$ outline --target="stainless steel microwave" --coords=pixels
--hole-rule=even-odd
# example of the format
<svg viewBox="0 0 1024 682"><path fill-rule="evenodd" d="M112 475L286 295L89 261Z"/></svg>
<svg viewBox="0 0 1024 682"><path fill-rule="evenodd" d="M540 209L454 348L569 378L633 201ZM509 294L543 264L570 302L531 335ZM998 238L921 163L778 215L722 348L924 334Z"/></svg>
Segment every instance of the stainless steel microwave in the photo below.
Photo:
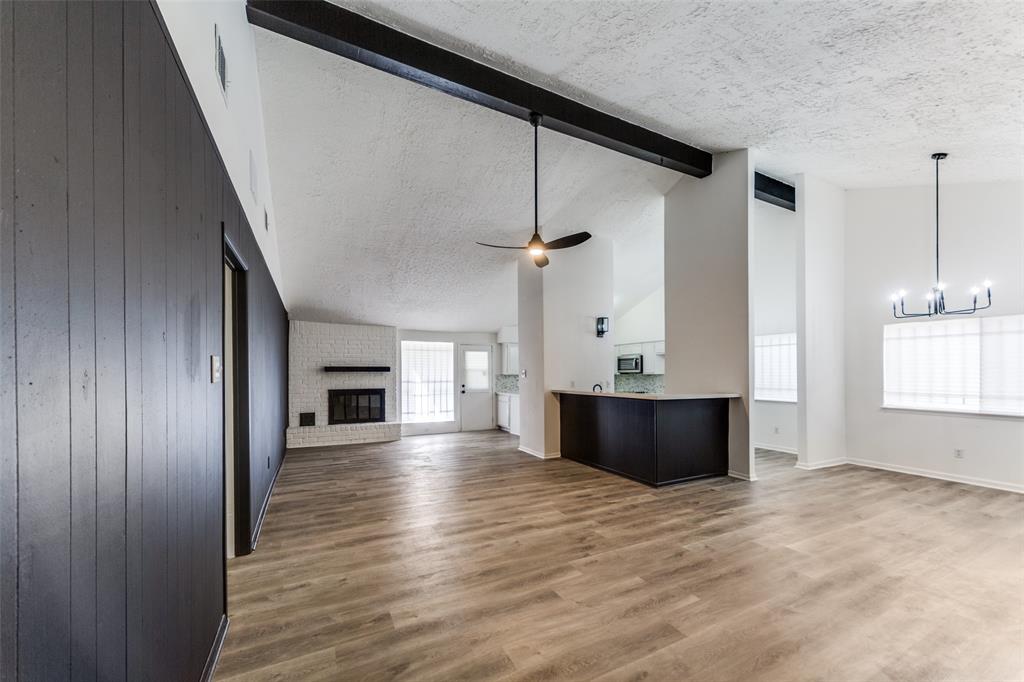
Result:
<svg viewBox="0 0 1024 682"><path fill-rule="evenodd" d="M617 372L621 374L638 373L643 373L643 356L639 354L618 355L617 362Z"/></svg>

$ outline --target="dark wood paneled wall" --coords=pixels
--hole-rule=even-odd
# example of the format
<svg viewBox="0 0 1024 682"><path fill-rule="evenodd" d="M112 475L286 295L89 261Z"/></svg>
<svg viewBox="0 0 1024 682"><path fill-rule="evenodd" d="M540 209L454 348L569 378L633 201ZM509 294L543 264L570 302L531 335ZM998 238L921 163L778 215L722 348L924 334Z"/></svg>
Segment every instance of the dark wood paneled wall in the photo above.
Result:
<svg viewBox="0 0 1024 682"><path fill-rule="evenodd" d="M247 536L249 546L255 546L259 529L275 478L283 460L285 449L285 430L287 426L287 360L288 348L288 321L278 292L243 211L237 206L225 208L224 235L244 268L248 343L247 361L248 369L248 420L249 440L239 448L249 453L249 476L247 496L249 505ZM234 196L230 181L224 178L224 193ZM242 492L236 486L236 495Z"/></svg>
<svg viewBox="0 0 1024 682"><path fill-rule="evenodd" d="M257 519L284 452L287 322L283 305L155 8L142 2L0 2L0 420L0 679L198 679L225 624L223 553L223 384L210 382L210 355L222 355L222 224L245 253L250 291L250 388L253 520Z"/></svg>

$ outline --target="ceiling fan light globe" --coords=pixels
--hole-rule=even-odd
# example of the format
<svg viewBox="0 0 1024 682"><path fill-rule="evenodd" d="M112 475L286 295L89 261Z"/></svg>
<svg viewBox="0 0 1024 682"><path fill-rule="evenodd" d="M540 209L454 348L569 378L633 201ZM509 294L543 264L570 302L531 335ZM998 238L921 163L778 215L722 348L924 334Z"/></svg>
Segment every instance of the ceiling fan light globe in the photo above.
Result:
<svg viewBox="0 0 1024 682"><path fill-rule="evenodd" d="M544 254L544 248L532 247L528 250L531 256L539 256Z"/></svg>

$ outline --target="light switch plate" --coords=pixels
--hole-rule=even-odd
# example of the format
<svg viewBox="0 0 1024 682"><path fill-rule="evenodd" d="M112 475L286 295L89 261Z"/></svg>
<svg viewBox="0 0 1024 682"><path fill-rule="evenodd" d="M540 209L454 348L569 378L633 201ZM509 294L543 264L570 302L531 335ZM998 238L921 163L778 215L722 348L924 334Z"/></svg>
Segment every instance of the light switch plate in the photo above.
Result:
<svg viewBox="0 0 1024 682"><path fill-rule="evenodd" d="M520 370L520 377L522 378L526 378L527 376L527 370L524 368Z"/></svg>
<svg viewBox="0 0 1024 682"><path fill-rule="evenodd" d="M217 355L210 355L211 362L210 365L211 379L211 383L219 383L221 380L222 372L221 357Z"/></svg>

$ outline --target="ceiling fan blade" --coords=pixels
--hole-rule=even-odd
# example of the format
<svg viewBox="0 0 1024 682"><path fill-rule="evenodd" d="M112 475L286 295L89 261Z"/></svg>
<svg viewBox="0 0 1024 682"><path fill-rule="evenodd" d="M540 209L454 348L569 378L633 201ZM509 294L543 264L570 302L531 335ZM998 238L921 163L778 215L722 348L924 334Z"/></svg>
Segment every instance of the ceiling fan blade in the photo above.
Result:
<svg viewBox="0 0 1024 682"><path fill-rule="evenodd" d="M588 232L584 231L553 240L545 244L545 250L554 250L568 248L576 246L590 239L593 236Z"/></svg>
<svg viewBox="0 0 1024 682"><path fill-rule="evenodd" d="M524 250L528 247L524 246L512 246L496 245L479 242L475 242L480 245L493 248L510 249Z"/></svg>
<svg viewBox="0 0 1024 682"><path fill-rule="evenodd" d="M550 261L546 254L542 254L532 257L534 262L537 267L542 268L548 265Z"/></svg>

